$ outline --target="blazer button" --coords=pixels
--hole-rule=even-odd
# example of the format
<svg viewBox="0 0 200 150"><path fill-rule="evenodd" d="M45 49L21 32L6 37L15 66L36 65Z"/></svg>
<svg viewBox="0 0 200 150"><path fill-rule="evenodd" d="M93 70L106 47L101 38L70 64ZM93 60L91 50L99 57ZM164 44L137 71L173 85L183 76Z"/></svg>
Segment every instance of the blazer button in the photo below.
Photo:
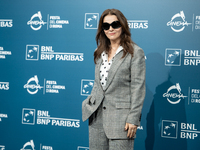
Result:
<svg viewBox="0 0 200 150"><path fill-rule="evenodd" d="M106 107L104 105L103 109L106 110Z"/></svg>

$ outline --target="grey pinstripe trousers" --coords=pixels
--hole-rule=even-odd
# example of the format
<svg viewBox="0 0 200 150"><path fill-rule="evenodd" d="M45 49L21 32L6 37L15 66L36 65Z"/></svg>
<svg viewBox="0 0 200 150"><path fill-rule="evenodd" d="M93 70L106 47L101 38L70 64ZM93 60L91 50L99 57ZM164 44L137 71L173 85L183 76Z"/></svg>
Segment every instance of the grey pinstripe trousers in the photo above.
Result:
<svg viewBox="0 0 200 150"><path fill-rule="evenodd" d="M89 119L89 146L90 150L133 150L134 144L134 139L118 139L120 140L112 139L108 139L105 133L103 128L102 117L102 103L97 110Z"/></svg>

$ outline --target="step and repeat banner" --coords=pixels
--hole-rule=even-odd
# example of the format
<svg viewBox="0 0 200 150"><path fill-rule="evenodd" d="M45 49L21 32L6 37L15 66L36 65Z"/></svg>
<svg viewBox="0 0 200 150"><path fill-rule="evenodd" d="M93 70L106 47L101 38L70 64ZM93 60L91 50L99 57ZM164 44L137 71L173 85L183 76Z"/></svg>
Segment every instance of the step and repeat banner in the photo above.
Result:
<svg viewBox="0 0 200 150"><path fill-rule="evenodd" d="M135 140L135 150L196 150L200 148L200 121L199 117L200 101L200 11L200 1L190 0L166 0L162 1L156 0L143 0L139 1L127 0L103 0L99 1L85 0L77 0L73 1L61 0L36 0L32 1L22 0L17 1L0 1L0 150L89 150L88 143L88 122L82 122L81 106L83 100L87 98L93 88L94 80L94 70L93 53L96 48L95 36L97 31L99 19L104 10L110 8L115 8L120 10L127 17L132 36L132 40L140 46L145 51L147 68L146 81L147 92L142 113L141 126L138 127L137 136Z"/></svg>

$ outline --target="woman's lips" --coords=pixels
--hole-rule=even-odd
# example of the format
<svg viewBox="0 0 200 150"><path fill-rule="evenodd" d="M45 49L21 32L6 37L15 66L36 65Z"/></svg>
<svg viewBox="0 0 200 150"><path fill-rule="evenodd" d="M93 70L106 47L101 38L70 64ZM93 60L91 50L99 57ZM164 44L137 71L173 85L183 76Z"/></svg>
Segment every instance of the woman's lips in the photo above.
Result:
<svg viewBox="0 0 200 150"><path fill-rule="evenodd" d="M116 33L109 33L110 36L114 35Z"/></svg>

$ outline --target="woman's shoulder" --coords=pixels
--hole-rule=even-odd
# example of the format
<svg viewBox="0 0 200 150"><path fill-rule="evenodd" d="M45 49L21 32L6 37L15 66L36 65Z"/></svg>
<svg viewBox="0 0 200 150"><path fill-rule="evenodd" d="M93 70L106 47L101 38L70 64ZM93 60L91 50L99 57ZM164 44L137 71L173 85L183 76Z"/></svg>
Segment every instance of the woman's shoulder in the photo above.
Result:
<svg viewBox="0 0 200 150"><path fill-rule="evenodd" d="M143 49L136 44L134 44L136 43L132 44L134 51L134 53L140 50L143 51Z"/></svg>

